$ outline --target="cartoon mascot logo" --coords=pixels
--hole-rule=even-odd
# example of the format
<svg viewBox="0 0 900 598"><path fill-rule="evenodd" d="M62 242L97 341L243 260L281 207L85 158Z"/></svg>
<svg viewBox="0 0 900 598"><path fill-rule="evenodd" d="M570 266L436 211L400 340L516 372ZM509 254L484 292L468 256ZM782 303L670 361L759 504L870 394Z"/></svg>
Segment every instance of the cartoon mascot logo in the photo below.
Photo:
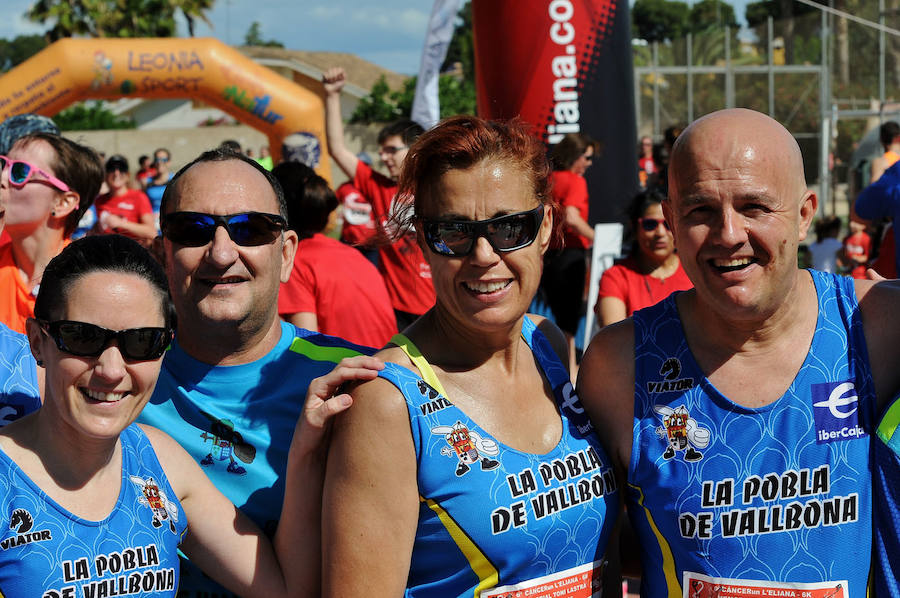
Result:
<svg viewBox="0 0 900 598"><path fill-rule="evenodd" d="M459 462L455 472L457 476L462 476L470 470L470 465L480 461L482 471L489 471L499 466L499 461L487 457L499 455L499 448L496 442L490 439L481 437L477 432L471 431L458 420L453 426L437 426L432 428L432 433L444 435L446 441L449 446L443 447L440 451L442 455L451 457L455 456Z"/></svg>
<svg viewBox="0 0 900 598"><path fill-rule="evenodd" d="M710 430L699 426L696 420L690 416L685 406L681 405L674 409L664 405L656 405L653 410L662 417L662 426L656 427L656 432L659 437L668 441L668 446L662 457L666 460L670 460L680 451L684 451L684 460L691 462L698 461L704 457L697 449L705 449L710 443Z"/></svg>
<svg viewBox="0 0 900 598"><path fill-rule="evenodd" d="M161 527L164 521L168 521L171 533L177 533L174 522L178 521L178 512L175 503L169 500L165 493L160 489L155 481L152 477L145 478L131 475L130 479L140 491L141 495L138 499L138 503L147 507L152 511L152 525L157 528Z"/></svg>

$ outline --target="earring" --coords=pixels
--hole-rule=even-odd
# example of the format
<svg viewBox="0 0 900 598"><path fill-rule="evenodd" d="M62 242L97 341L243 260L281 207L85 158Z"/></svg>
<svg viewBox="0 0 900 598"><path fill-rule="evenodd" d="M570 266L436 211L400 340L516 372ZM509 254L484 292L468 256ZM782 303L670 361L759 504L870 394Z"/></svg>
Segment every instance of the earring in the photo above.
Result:
<svg viewBox="0 0 900 598"><path fill-rule="evenodd" d="M56 214L55 210L53 211L51 211L51 216L54 217L56 216Z"/></svg>
<svg viewBox="0 0 900 598"><path fill-rule="evenodd" d="M42 367L44 365L42 360L38 359L36 362L37 366Z"/></svg>

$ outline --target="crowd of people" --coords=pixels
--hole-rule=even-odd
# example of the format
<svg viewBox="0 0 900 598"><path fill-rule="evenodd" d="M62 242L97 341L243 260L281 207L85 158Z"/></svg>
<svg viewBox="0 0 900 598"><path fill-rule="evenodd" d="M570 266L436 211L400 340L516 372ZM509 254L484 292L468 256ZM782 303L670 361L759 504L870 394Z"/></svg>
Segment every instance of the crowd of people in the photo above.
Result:
<svg viewBox="0 0 900 598"><path fill-rule="evenodd" d="M172 173L165 148L141 161L134 179L124 156L107 157L62 136L46 120L16 117L0 126L0 222L8 231L0 250L0 513L9 528L0 535L0 592L3 596L132 595L176 596L529 596L621 594L620 576L640 577L642 595L697 597L764 595L793 597L900 596L897 485L900 474L900 374L891 354L900 338L900 287L866 270L874 251L862 218L891 217L900 183L900 166L888 165L859 198L850 234L840 241L840 221L821 221L809 250L815 268L799 268L798 257L817 213L818 198L806 185L799 146L787 130L768 116L744 108L719 111L667 132L665 144L641 143L641 188L624 216L630 227L625 258L603 273L596 310L603 327L578 360L573 341L585 298L586 263L593 237L585 172L601 148L595 139L572 133L548 151L523 121L492 122L471 116L449 117L428 131L408 120L387 125L377 138L383 174L345 144L339 97L347 76L337 67L323 74L328 152L350 181L338 194L308 165L251 156L233 143L210 149ZM550 300L551 318L529 313L540 286ZM347 243L337 239L335 220L342 210Z"/></svg>

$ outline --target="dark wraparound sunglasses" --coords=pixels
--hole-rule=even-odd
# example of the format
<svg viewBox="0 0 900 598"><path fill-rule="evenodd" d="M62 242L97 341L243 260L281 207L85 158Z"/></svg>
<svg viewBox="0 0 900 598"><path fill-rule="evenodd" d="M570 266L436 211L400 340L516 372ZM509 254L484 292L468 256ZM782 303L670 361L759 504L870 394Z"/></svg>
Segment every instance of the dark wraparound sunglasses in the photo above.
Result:
<svg viewBox="0 0 900 598"><path fill-rule="evenodd" d="M544 216L544 206L540 205L532 210L510 214L486 220L477 221L435 220L423 219L423 232L427 246L436 254L453 257L463 257L472 252L478 237L485 237L496 252L509 252L528 246L534 242Z"/></svg>
<svg viewBox="0 0 900 598"><path fill-rule="evenodd" d="M658 228L660 224L667 230L669 230L669 226L664 219L648 218L640 218L639 222L643 230L647 232L653 232Z"/></svg>
<svg viewBox="0 0 900 598"><path fill-rule="evenodd" d="M76 321L62 320L51 322L38 320L40 327L53 340L60 351L82 357L99 357L112 340L116 340L120 352L127 360L144 361L157 359L163 354L173 338L173 330L155 327L136 328L114 331L92 324Z"/></svg>
<svg viewBox="0 0 900 598"><path fill-rule="evenodd" d="M287 226L285 219L279 215L255 212L249 212L227 215L218 215L195 212L173 212L163 216L160 223L162 234L172 242L191 247L204 246L213 240L217 227L224 227L233 241L240 246L257 246L271 243Z"/></svg>

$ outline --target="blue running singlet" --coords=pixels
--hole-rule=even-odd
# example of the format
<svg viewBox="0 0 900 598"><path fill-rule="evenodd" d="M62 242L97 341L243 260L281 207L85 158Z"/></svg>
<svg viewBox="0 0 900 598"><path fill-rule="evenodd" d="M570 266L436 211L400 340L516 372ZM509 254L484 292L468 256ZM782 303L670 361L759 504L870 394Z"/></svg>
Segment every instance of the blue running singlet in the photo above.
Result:
<svg viewBox="0 0 900 598"><path fill-rule="evenodd" d="M606 546L617 515L618 495L611 465L572 388L569 374L544 336L526 316L521 331L552 387L560 412L563 434L556 448L544 455L527 454L497 442L448 399L433 371L415 347L400 334L392 341L405 350L422 373L422 377L391 362L378 374L394 384L406 398L417 457L417 479L420 496L419 518L405 597L474 597L527 596L537 598L559 595L576 598L599 595Z"/></svg>
<svg viewBox="0 0 900 598"><path fill-rule="evenodd" d="M900 574L900 398L896 398L884 414L877 429L877 440L873 440L873 452L875 461L873 494L874 498L875 562L875 591L878 598L900 598L900 583L897 578Z"/></svg>
<svg viewBox="0 0 900 598"><path fill-rule="evenodd" d="M135 423L121 432L122 476L118 500L110 515L102 521L89 521L73 515L46 494L0 449L0 516L3 522L0 533L0 596L7 598L86 598L115 596L174 597L179 581L177 546L186 530L185 515L148 439Z"/></svg>
<svg viewBox="0 0 900 598"><path fill-rule="evenodd" d="M873 432L875 396L853 279L810 270L818 297L818 318L814 335L804 362L783 397L761 408L744 408L721 394L701 372L685 339L674 296L634 315L635 345L635 394L633 448L628 475L628 510L640 540L643 567L642 596L702 598L864 598L871 569L872 526L872 487L869 434Z"/></svg>

